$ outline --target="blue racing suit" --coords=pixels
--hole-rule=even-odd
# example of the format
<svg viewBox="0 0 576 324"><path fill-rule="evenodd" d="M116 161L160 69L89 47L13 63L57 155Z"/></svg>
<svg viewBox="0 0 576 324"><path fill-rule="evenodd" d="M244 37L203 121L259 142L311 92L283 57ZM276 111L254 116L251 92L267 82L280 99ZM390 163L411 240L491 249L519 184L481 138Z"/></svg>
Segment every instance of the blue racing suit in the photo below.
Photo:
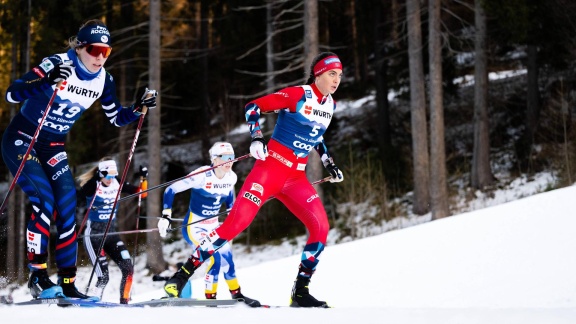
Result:
<svg viewBox="0 0 576 324"><path fill-rule="evenodd" d="M27 250L31 268L35 268L35 263L42 263L36 260L45 260L49 243L51 222L55 221L57 232L55 259L59 269L77 266L77 245L75 224L76 198L75 182L69 167L65 147L66 136L74 122L99 99L106 116L112 124L119 127L138 119L139 115L131 109L122 107L116 95L116 87L112 76L107 73L103 67L95 74L78 73L78 59L73 49L66 53L56 54L47 58L9 86L5 98L10 103L23 103L22 107L6 129L2 139L2 157L12 174L15 175L36 131L46 109L50 109L19 177L17 183L29 198L32 205L33 213L27 227ZM55 90L47 76L54 66L68 60L75 62L72 74L63 84L63 88L59 90L51 106L47 106Z"/></svg>

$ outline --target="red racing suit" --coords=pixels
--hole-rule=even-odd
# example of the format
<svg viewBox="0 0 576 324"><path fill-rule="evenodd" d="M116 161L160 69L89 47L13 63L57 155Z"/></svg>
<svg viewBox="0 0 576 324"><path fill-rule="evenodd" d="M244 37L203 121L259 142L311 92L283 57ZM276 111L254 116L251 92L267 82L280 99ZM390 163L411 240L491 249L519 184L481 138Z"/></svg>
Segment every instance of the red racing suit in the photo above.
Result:
<svg viewBox="0 0 576 324"><path fill-rule="evenodd" d="M308 158L308 154L314 147L324 162L330 158L322 136L330 123L336 104L330 95L323 96L313 84L285 88L273 94L266 95L251 102L246 106L246 117L252 133L259 130L260 112L280 111L277 123L271 139L268 144L269 156L264 160L257 160L239 192L236 202L224 222L215 232L221 240L230 241L250 224L265 201L272 196L280 201L305 225L309 232L309 236L301 258L302 265L313 271L318 263L318 258L325 246L329 228L328 218L322 202L317 193L306 177L305 168ZM215 250L221 245L217 239L214 243Z"/></svg>

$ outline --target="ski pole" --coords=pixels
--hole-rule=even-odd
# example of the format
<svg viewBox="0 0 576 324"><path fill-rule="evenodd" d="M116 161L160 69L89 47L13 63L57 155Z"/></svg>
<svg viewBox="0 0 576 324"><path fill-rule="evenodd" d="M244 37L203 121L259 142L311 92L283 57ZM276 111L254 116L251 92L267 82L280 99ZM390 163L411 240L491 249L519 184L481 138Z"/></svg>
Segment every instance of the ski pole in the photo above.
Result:
<svg viewBox="0 0 576 324"><path fill-rule="evenodd" d="M59 90L64 90L65 81L61 81L56 84L55 89L46 107L38 126L35 131L34 135L32 137L29 145L27 150L24 155L20 164L12 180L7 193L0 207L0 215L2 215L6 206L6 203L13 190L20 175L33 147L36 142L40 132L45 120L56 97Z"/></svg>
<svg viewBox="0 0 576 324"><path fill-rule="evenodd" d="M153 228L151 229L132 230L126 231L111 232L107 234L109 235L118 234L118 235L123 234L127 234L142 233L149 232L158 231L158 228ZM227 213L227 211L225 211L202 219L188 224L187 226L191 225L216 217L223 215ZM102 233L94 234L86 235L79 238L90 237L95 237L104 236L103 232ZM166 231L172 232L182 227L184 227L183 226L172 229L173 228L171 228ZM178 221L184 221L180 219L173 220L168 218L169 222ZM144 216L143 217L147 218L151 218L158 219L163 217L154 217Z"/></svg>
<svg viewBox="0 0 576 324"><path fill-rule="evenodd" d="M133 142L123 172L122 176L114 202L112 206L111 213L109 218L99 247L96 254L97 258L99 256L104 246L105 240L110 228L112 221L114 217L115 209L121 194L122 188L125 181L127 172L129 168L132 158L134 154L137 141L143 124L144 118L147 112L147 107L144 105L135 134ZM95 261L93 266L86 289L87 294L93 277L95 272L96 266L99 263Z"/></svg>
<svg viewBox="0 0 576 324"><path fill-rule="evenodd" d="M191 223L181 225L174 228L170 228L166 230L169 232L172 232L182 228L187 227L194 224L211 218L220 216L228 213L230 211L226 211L213 215ZM328 181L333 177L330 176L313 182L311 185L314 185L322 183ZM265 203L275 198L274 196L270 196L264 203Z"/></svg>
<svg viewBox="0 0 576 324"><path fill-rule="evenodd" d="M146 219L159 219L163 217L159 216L161 217L155 216L157 217L149 216L139 216L139 218ZM183 222L184 220L185 219L177 218L169 218L171 219L167 219L171 222Z"/></svg>
<svg viewBox="0 0 576 324"><path fill-rule="evenodd" d="M101 183L99 180L98 183L96 190L92 199L88 207L87 208L86 213L79 229L78 234L78 235L81 234L87 221L89 213L90 213L91 206L92 206L94 202L96 197L96 193L97 193L99 188L100 188Z"/></svg>
<svg viewBox="0 0 576 324"><path fill-rule="evenodd" d="M182 228L216 217L227 214L228 210L217 214L206 217L196 221L183 225L178 226L174 228L168 228L166 232L172 232ZM134 230L126 231L111 232L107 235L119 234L117 235L123 234L127 234L142 233L149 232L158 231L158 228L153 228L151 229ZM330 180L333 177L329 176L328 177L321 179L311 183L313 185L322 183ZM93 234L87 235L91 237L95 237L104 236L103 232L98 234ZM174 219L168 218L169 222L184 221L181 219ZM158 219L163 217L140 216L143 218L153 218ZM273 195L264 202L268 202L270 200L274 199ZM86 236L82 236L78 238L83 238Z"/></svg>
<svg viewBox="0 0 576 324"><path fill-rule="evenodd" d="M199 174L208 171L212 170L218 167L228 163L238 162L239 161L247 158L251 156L250 154L246 154L235 159L224 162L213 166L185 176L175 179L169 181L149 188L138 193L128 195L119 199L118 202L121 202L125 200L130 199L139 195L140 194L144 193L160 188L165 187L176 182ZM93 206L92 209L98 209L110 204L104 204L97 206Z"/></svg>

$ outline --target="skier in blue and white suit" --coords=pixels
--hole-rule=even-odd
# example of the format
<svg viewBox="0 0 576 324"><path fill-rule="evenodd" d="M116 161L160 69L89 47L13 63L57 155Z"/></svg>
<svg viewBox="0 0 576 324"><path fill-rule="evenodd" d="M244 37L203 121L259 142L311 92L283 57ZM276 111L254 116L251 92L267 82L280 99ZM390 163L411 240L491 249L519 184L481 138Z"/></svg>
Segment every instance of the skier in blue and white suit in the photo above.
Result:
<svg viewBox="0 0 576 324"><path fill-rule="evenodd" d="M75 221L76 199L75 183L67 161L65 143L68 132L81 115L99 99L105 115L114 126L124 126L138 119L144 107L155 108L157 91L146 89L138 101L129 107L122 107L116 95L116 88L114 80L103 67L112 50L110 34L104 23L98 20L90 20L81 26L77 35L71 38L68 52L50 56L10 85L4 98L11 103L24 103L5 131L2 140L2 158L14 176L18 169L54 92L59 88L34 145L18 179L17 183L28 196L32 204L33 214L27 226L27 254L31 273L28 285L34 298L52 298L63 294L68 297L89 298L77 290L74 283L76 274L77 248ZM50 233L50 224L54 216L58 234L56 245L55 257L58 268L58 286L50 280L47 270L47 261Z"/></svg>
<svg viewBox="0 0 576 324"><path fill-rule="evenodd" d="M216 168L201 172L210 166L203 166L189 173L195 175L176 182L165 189L163 200L163 217L158 224L160 236L165 237L169 224L168 220L171 216L174 197L177 193L191 189L191 195L187 214L184 218L184 224L196 223L182 228L182 234L184 238L191 246L195 246L203 237L219 226L219 219L213 216L220 213L221 206L225 202L228 212L232 207L235 199L234 188L237 181L237 176L232 169L233 162L224 163L235 159L232 144L225 142L216 142L209 151L211 158L212 166L222 164ZM260 306L259 301L246 297L241 293L235 270L230 244L226 244L209 259L205 279L205 298L210 299L216 299L220 269L222 268L224 276L233 299L240 299L249 304ZM186 287L181 297L189 297Z"/></svg>

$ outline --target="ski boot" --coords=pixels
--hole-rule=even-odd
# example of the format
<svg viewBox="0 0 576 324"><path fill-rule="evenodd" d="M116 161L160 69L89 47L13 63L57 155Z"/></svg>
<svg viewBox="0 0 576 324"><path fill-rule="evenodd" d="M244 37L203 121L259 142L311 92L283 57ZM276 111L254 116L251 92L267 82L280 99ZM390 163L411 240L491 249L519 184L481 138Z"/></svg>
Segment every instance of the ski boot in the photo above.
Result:
<svg viewBox="0 0 576 324"><path fill-rule="evenodd" d="M291 296L290 303L290 307L310 307L329 308L328 304L324 301L319 301L309 293L309 289L308 286L310 282L311 276L314 272L302 266L300 266L300 270L294 285Z"/></svg>
<svg viewBox="0 0 576 324"><path fill-rule="evenodd" d="M179 298L181 297L181 293L188 280L201 263L195 262L196 260L190 257L185 264L181 266L179 270L168 280L164 286L164 290L168 296L168 297ZM197 263L196 265L193 263Z"/></svg>
<svg viewBox="0 0 576 324"><path fill-rule="evenodd" d="M65 297L62 288L51 281L49 277L48 273L46 269L37 269L31 268L31 271L28 283L28 287L33 298L35 299L42 298L40 299L51 298L60 298Z"/></svg>
<svg viewBox="0 0 576 324"><path fill-rule="evenodd" d="M32 296L34 299L41 298L55 298L64 297L61 287L58 286L50 280L47 268L47 254L34 254L29 261L28 268L31 270L28 283L28 287Z"/></svg>
<svg viewBox="0 0 576 324"><path fill-rule="evenodd" d="M239 287L238 289L234 290L230 290L230 291L232 298L238 301L244 302L246 304L251 307L261 307L261 303L257 300L250 298L246 296L241 293L241 288Z"/></svg>
<svg viewBox="0 0 576 324"><path fill-rule="evenodd" d="M64 295L69 298L73 298L86 299L94 301L99 301L100 299L99 297L86 295L78 291L75 285L76 275L76 267L72 267L68 268L65 268L58 271L58 283L62 288Z"/></svg>

